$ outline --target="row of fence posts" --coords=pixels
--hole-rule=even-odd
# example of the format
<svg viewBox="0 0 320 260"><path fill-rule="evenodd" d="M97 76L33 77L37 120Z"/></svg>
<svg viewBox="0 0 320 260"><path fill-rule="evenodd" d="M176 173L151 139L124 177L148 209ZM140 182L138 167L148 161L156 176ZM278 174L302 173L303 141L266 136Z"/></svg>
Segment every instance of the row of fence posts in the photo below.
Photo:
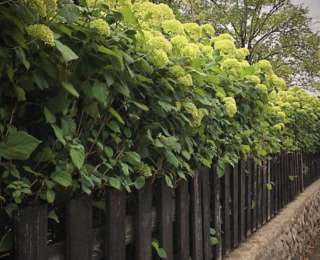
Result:
<svg viewBox="0 0 320 260"><path fill-rule="evenodd" d="M149 182L140 190L130 194L112 189L108 189L105 195L105 210L103 214L103 224L98 227L93 227L92 198L86 195L81 195L69 201L65 208L65 219L64 223L65 235L64 241L48 243L48 212L47 205L30 206L19 211L16 219L14 231L15 237L15 260L63 260L96 260L100 259L113 260L143 260L160 259L152 248L151 243L155 238L166 252L168 260L200 260L219 259L244 242L248 237L271 219L310 184L319 178L319 155L302 155L298 153L280 155L259 164L253 161L242 161L234 167L228 167L223 177L219 178L213 169L209 170L201 169L190 181L180 181L175 190L170 189L163 180L159 180L154 183ZM218 244L214 245L210 244L213 236L218 240ZM216 233L210 232L213 228Z"/></svg>

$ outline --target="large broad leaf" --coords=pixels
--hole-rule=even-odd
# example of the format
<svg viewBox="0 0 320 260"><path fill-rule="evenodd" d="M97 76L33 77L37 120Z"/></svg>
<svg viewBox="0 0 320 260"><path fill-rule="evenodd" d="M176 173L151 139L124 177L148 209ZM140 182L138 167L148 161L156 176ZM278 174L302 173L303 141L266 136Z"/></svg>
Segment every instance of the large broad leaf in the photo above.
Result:
<svg viewBox="0 0 320 260"><path fill-rule="evenodd" d="M66 82L62 82L62 84L63 88L67 91L72 95L78 98L79 98L79 94L78 92L71 83Z"/></svg>
<svg viewBox="0 0 320 260"><path fill-rule="evenodd" d="M55 181L57 183L64 187L68 187L72 185L72 177L70 173L70 172L62 170L61 171L57 171L55 172L51 175L51 179Z"/></svg>
<svg viewBox="0 0 320 260"><path fill-rule="evenodd" d="M70 148L70 156L73 163L79 170L83 167L84 162L85 158L85 151L83 146L79 144L77 145L71 145Z"/></svg>
<svg viewBox="0 0 320 260"><path fill-rule="evenodd" d="M65 61L65 62L69 62L73 60L75 60L79 58L76 53L67 46L62 43L58 40L55 40L55 45L57 49L58 49Z"/></svg>
<svg viewBox="0 0 320 260"><path fill-rule="evenodd" d="M11 160L27 160L33 152L41 142L41 141L23 131L13 131L1 142L0 143L0 157Z"/></svg>

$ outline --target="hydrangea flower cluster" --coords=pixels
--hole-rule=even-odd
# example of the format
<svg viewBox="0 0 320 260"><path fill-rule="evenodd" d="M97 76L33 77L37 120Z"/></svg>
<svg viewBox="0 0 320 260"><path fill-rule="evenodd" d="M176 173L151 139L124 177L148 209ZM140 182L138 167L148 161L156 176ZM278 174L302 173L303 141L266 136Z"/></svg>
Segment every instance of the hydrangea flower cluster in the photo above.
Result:
<svg viewBox="0 0 320 260"><path fill-rule="evenodd" d="M104 20L100 18L93 20L90 23L90 28L94 29L99 34L104 37L108 37L109 36L111 31L110 30L109 24Z"/></svg>
<svg viewBox="0 0 320 260"><path fill-rule="evenodd" d="M53 46L55 45L54 36L54 35L51 29L47 26L43 24L35 24L27 27L26 30L29 35L35 39L39 40L43 42L48 45Z"/></svg>
<svg viewBox="0 0 320 260"><path fill-rule="evenodd" d="M223 100L224 102L227 115L232 118L237 112L237 105L235 99L232 97L225 97Z"/></svg>

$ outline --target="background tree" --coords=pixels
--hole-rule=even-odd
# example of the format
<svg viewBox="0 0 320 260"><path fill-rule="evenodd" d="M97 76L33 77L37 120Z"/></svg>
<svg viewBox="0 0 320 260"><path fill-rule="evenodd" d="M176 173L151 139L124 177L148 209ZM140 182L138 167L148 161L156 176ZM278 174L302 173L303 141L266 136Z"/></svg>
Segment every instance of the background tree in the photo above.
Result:
<svg viewBox="0 0 320 260"><path fill-rule="evenodd" d="M212 0L208 1L204 0L168 0L169 4L174 7L177 13L181 18L189 21L191 20L202 23L209 23L213 24L218 32L227 32L233 35L239 47L247 47L250 51L249 62L253 62L261 59L268 59L273 63L274 69L278 75L283 77L292 84L301 84L305 86L309 86L320 76L320 36L310 30L311 19L308 16L308 9L301 6L294 5L288 0Z"/></svg>

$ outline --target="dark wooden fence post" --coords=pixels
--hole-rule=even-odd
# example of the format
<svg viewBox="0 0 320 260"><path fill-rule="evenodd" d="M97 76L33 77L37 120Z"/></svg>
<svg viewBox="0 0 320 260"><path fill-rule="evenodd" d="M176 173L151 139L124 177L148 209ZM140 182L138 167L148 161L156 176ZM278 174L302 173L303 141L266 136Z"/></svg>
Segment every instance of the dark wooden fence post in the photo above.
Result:
<svg viewBox="0 0 320 260"><path fill-rule="evenodd" d="M239 214L238 210L239 206L239 184L238 186L239 178L239 165L237 164L233 167L232 172L232 180L231 178L232 184L232 233L232 247L235 248L238 246L238 240L239 222L238 224L239 218Z"/></svg>
<svg viewBox="0 0 320 260"><path fill-rule="evenodd" d="M144 187L137 192L135 214L135 223L134 221L135 229L135 234L134 238L135 248L135 258L133 259L140 260L152 260L152 249L151 245L152 241L152 185L151 181L147 181Z"/></svg>
<svg viewBox="0 0 320 260"><path fill-rule="evenodd" d="M169 188L164 179L160 180L160 202L158 205L158 213L160 237L159 241L161 246L166 252L168 260L173 260L173 213L172 215L173 207L173 189Z"/></svg>
<svg viewBox="0 0 320 260"><path fill-rule="evenodd" d="M16 218L15 227L15 260L43 260L47 259L47 225L48 220L47 213L47 205L41 205L39 206L30 206L22 209L18 211Z"/></svg>
<svg viewBox="0 0 320 260"><path fill-rule="evenodd" d="M106 210L105 233L105 259L107 260L111 259L124 260L126 259L125 230L126 221L125 223L126 216L126 196L125 192L109 188L106 195Z"/></svg>
<svg viewBox="0 0 320 260"><path fill-rule="evenodd" d="M191 181L191 228L192 256L192 260L203 260L203 231L202 220L201 193L201 189L199 173L197 171Z"/></svg>
<svg viewBox="0 0 320 260"><path fill-rule="evenodd" d="M239 242L241 242L245 240L246 225L245 224L245 194L246 190L245 189L246 165L246 161L242 160L240 161L239 178Z"/></svg>
<svg viewBox="0 0 320 260"><path fill-rule="evenodd" d="M222 181L222 219L223 217L222 224L223 229L222 233L223 241L222 246L223 246L222 250L224 255L228 254L231 248L231 228L230 230L231 224L231 219L230 210L231 212L230 203L231 193L230 186L231 166L227 166L225 170L224 175Z"/></svg>
<svg viewBox="0 0 320 260"><path fill-rule="evenodd" d="M213 166L212 173L212 187L211 198L213 206L212 207L212 211L214 228L216 232L216 236L218 240L218 244L213 247L213 258L216 260L220 260L222 257L222 225L221 220L222 222L221 205L221 178L218 177L216 169L216 166Z"/></svg>
<svg viewBox="0 0 320 260"><path fill-rule="evenodd" d="M190 256L190 243L189 222L190 218L189 217L190 200L189 196L188 183L187 181L181 180L176 191L176 212L177 234L177 238L176 236L177 244L177 259L185 260L189 260Z"/></svg>
<svg viewBox="0 0 320 260"><path fill-rule="evenodd" d="M92 257L92 200L90 196L83 194L69 201L66 210L66 250L67 260L90 260Z"/></svg>
<svg viewBox="0 0 320 260"><path fill-rule="evenodd" d="M201 180L201 184L202 188L201 187L202 195L202 214L203 220L202 218L203 224L203 250L204 260L210 260L211 258L210 234L210 221L211 213L210 209L211 201L210 203L211 198L210 193L211 195L210 188L211 190L210 184L210 180L209 171L207 168L203 168L200 173Z"/></svg>

